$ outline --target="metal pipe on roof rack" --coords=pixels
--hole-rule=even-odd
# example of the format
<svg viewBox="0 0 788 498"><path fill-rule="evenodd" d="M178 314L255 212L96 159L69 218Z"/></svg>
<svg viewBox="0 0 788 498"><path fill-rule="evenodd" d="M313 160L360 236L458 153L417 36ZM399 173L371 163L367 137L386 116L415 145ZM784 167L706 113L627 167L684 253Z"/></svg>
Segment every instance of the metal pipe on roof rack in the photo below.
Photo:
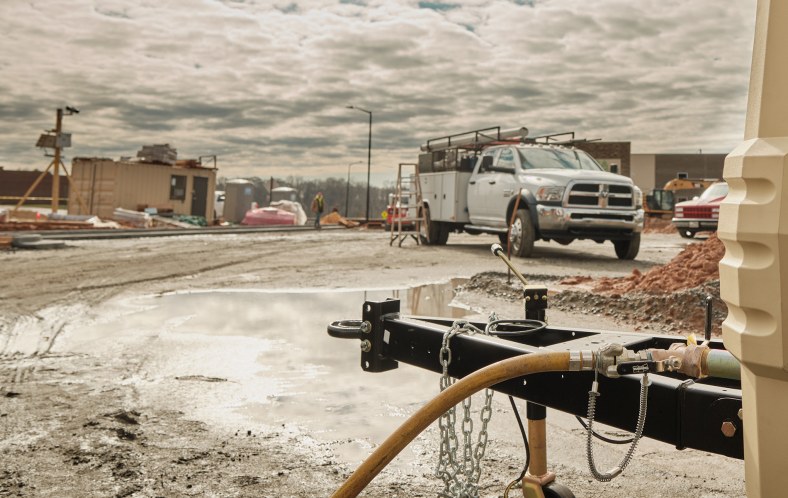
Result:
<svg viewBox="0 0 788 498"><path fill-rule="evenodd" d="M488 135L480 132L491 130L485 129L468 132L430 140L425 144L421 146L421 151L428 152L448 149L451 148L459 148L471 146L478 146L502 140L508 140L516 138L523 140L528 136L528 130L525 126L513 130L499 131L494 135ZM445 143L437 144L430 143L436 140L445 140ZM474 135L466 138L454 139L457 137L473 134Z"/></svg>

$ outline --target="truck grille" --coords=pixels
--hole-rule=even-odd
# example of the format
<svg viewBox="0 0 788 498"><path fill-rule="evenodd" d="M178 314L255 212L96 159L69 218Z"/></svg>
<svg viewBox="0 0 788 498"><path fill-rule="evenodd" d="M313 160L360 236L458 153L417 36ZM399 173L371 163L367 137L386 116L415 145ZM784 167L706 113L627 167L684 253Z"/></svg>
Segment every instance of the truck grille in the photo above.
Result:
<svg viewBox="0 0 788 498"><path fill-rule="evenodd" d="M567 207L585 207L608 208L633 208L632 186L613 184L599 183L577 183L572 186L567 199Z"/></svg>

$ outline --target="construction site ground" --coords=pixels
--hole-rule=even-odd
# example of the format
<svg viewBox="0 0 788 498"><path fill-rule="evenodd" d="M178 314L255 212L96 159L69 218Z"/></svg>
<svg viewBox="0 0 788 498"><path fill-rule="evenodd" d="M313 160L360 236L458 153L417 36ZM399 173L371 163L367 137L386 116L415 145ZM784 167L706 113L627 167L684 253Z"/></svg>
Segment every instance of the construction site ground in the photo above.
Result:
<svg viewBox="0 0 788 498"><path fill-rule="evenodd" d="M189 236L70 242L61 250L0 251L0 496L95 497L217 496L312 497L331 495L369 450L438 390L438 376L403 364L380 381L359 369L357 342L332 339L331 350L322 350L326 329L305 319L317 305L311 297L359 290L357 306L336 305L336 319L360 318L364 291L400 290L460 278L453 304L476 318L523 316L516 280L508 284L504 264L489 252L495 237L452 234L446 247L418 246L411 238L391 248L387 232L360 228L290 233ZM714 240L684 240L675 233L645 233L637 261L616 260L612 245L584 241L571 244L537 243L533 259L514 259L520 270L534 283L545 283L551 291L550 324L585 328L703 334L701 298L720 292L713 265L702 264L720 256ZM743 462L643 439L624 475L609 483L596 483L587 469L584 431L572 416L548 410L548 455L551 471L579 497L636 496L640 497L691 496L700 498L744 496ZM388 497L436 496L442 485L433 473L438 453L436 427L432 427L374 480L363 496ZM508 401L502 395L495 399L481 482L481 497L502 497L506 484L519 474L524 458L520 436ZM604 471L616 465L627 449L596 441L596 454ZM675 283L678 263L706 277L657 293L668 279ZM176 334L191 317L200 317L213 336ZM148 309L153 317L157 307L184 307L154 322L138 322ZM279 311L283 325L266 337L266 316ZM275 297L282 294L295 295L290 309ZM725 309L715 296L717 329ZM278 409L293 416L287 422L275 417ZM620 406L636 419L637 406ZM200 295L202 300L176 299L181 295ZM226 324L245 323L241 329L226 330ZM627 434L610 429L607 434L623 438ZM617 403L602 394L599 403Z"/></svg>

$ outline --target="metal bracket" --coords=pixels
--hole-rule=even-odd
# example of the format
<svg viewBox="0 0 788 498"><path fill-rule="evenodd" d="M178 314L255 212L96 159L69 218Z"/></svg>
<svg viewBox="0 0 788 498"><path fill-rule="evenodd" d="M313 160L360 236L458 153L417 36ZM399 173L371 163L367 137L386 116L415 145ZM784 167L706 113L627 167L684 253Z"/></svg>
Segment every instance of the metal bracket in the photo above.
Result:
<svg viewBox="0 0 788 498"><path fill-rule="evenodd" d="M388 335L384 323L386 316L400 313L400 300L388 300L380 302L372 302L368 301L363 304L362 320L371 324L371 331L362 345L361 364L362 369L367 372L382 372L398 368L398 362L387 357Z"/></svg>

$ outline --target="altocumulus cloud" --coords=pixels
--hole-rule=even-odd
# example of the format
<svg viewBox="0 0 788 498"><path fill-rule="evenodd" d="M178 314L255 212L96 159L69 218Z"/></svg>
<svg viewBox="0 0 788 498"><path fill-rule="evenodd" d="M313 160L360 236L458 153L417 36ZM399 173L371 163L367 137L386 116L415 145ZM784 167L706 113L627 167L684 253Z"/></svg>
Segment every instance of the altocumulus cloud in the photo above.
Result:
<svg viewBox="0 0 788 498"><path fill-rule="evenodd" d="M74 134L70 155L115 157L134 154L142 144L171 143L184 158L216 153L224 176L267 175L343 176L347 163L366 159L368 115L344 107L350 104L373 111L373 172L377 178L394 178L396 163L413 161L419 144L431 137L488 126L528 127L535 133L573 131L590 138L632 141L634 152L730 151L742 138L755 12L755 0L596 0L485 0L455 1L356 0L273 1L243 0L175 0L164 2L117 0L50 0L46 2L0 1L0 166L41 169L48 161L33 146L40 131L53 127L55 108L70 105L81 108L81 115L66 119L65 128Z"/></svg>

